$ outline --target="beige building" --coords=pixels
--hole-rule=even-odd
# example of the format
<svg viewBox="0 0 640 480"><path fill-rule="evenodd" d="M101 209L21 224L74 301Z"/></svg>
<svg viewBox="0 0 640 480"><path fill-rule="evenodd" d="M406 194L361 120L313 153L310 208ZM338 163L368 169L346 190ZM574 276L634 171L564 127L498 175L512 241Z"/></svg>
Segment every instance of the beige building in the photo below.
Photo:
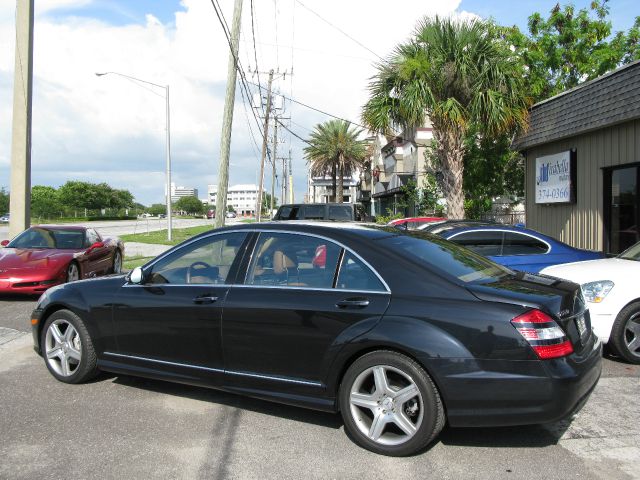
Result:
<svg viewBox="0 0 640 480"><path fill-rule="evenodd" d="M527 132L516 140L515 145L526 157L525 188L527 226L561 240L575 247L618 253L640 240L640 63L638 61L533 106L531 110L530 127Z"/></svg>

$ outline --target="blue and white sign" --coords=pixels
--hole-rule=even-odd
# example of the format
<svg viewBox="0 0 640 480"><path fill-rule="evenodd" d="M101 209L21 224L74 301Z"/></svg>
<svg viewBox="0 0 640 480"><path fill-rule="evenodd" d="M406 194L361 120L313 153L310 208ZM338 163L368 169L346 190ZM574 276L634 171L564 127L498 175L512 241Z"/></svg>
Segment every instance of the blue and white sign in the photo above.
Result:
<svg viewBox="0 0 640 480"><path fill-rule="evenodd" d="M572 174L571 170L572 164L570 151L536 158L536 176L535 199L535 203L567 203L573 201L572 196Z"/></svg>

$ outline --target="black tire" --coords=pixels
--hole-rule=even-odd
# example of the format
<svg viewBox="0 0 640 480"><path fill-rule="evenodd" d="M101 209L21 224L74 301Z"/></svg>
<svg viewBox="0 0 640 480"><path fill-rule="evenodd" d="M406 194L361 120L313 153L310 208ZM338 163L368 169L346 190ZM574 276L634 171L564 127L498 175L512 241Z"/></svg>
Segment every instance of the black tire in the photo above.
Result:
<svg viewBox="0 0 640 480"><path fill-rule="evenodd" d="M122 271L122 265L123 259L121 251L117 248L114 250L112 269L112 273L116 274L120 274Z"/></svg>
<svg viewBox="0 0 640 480"><path fill-rule="evenodd" d="M609 343L615 354L627 361L634 364L640 364L640 303L634 303L627 306L620 311L613 326L610 337Z"/></svg>
<svg viewBox="0 0 640 480"><path fill-rule="evenodd" d="M422 450L430 444L442 429L445 423L445 415L443 405L437 389L431 378L419 364L407 356L391 351L375 351L358 358L347 370L341 382L339 393L339 404L346 432L355 443L373 452L389 456L405 456L414 454ZM400 403L396 397L389 401L386 394L381 397L375 380L376 370L382 371L389 389L391 397L402 390L417 387L417 391L413 397ZM370 396L377 404L373 408L352 404L351 395L353 391L368 402ZM403 432L393 419L409 420L415 430L411 433ZM374 423L379 416L393 420L377 421L384 425L378 439L374 440Z"/></svg>
<svg viewBox="0 0 640 480"><path fill-rule="evenodd" d="M41 342L42 354L46 365L51 374L61 382L75 384L84 382L98 375L97 359L93 343L84 323L79 316L68 310L60 310L55 312L46 320L41 335ZM66 339L65 346L55 340L56 334ZM80 352L79 362L74 358L72 352ZM52 357L48 354L56 353L57 346L60 354ZM66 330L71 326L73 330ZM66 371L64 365L67 365ZM56 330L54 333L54 325Z"/></svg>

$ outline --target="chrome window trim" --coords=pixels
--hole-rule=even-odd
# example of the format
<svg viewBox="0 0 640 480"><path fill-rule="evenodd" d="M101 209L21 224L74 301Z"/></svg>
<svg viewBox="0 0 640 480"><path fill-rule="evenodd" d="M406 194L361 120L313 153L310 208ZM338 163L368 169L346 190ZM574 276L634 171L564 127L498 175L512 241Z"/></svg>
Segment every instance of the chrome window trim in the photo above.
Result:
<svg viewBox="0 0 640 480"><path fill-rule="evenodd" d="M459 232L445 239L450 240L456 237L467 233L482 232L490 231L491 232L496 232L513 233L519 235L523 235L534 239L543 243L547 246L547 252L543 253L534 254L494 255L496 256L505 257L509 256L510 257L537 255L548 255L551 251L552 247L548 242L531 234L524 232L517 232L512 230L502 229L476 229L472 230L466 230L462 232ZM502 246L504 248L504 238Z"/></svg>
<svg viewBox="0 0 640 480"><path fill-rule="evenodd" d="M313 233L301 232L295 232L283 230L260 230L255 229L251 230L260 234L266 233L277 233L312 237L333 243L352 254L374 273L375 276L379 279L386 291L374 290L359 291L357 292L376 293L391 293L389 286L379 273L364 259L360 255L337 240L321 235ZM234 284L233 286L259 287L263 288L269 286L253 285L247 285L246 282L249 271L249 267L253 260L253 256L256 250L255 245L254 248L249 259L248 266L242 284ZM308 290L350 291L336 288L322 289L303 287L277 286L270 286L271 287L288 289L297 288ZM256 246L260 240L260 236L259 236L256 242Z"/></svg>
<svg viewBox="0 0 640 480"><path fill-rule="evenodd" d="M388 291L372 290L357 290L333 288L322 288L298 286L276 285L257 285L236 284L229 286L233 288L250 288L271 289L294 290L314 291L331 292L359 293L364 294L372 294L389 295L392 293Z"/></svg>
<svg viewBox="0 0 640 480"><path fill-rule="evenodd" d="M169 361L154 359L131 355L121 354L113 352L105 351L104 355L150 362L182 367L191 368L219 373L262 379L291 383L313 386L322 387L323 383L307 380L302 380L276 376L245 372L233 371L202 366Z"/></svg>
<svg viewBox="0 0 640 480"><path fill-rule="evenodd" d="M301 232L295 232L284 230L275 229L264 230L252 228L253 229L239 229L220 231L213 231L206 235L189 241L180 245L180 249L195 242L214 236L232 233L258 233L259 235L263 233L277 233L307 236L317 238L334 243L352 254L371 270L380 281L386 290L390 295L391 291L387 283L379 273L364 259L360 255L337 240L321 235L313 233ZM151 268L159 261L176 251L176 246L156 258L150 263L146 265L144 270ZM201 285L209 286L214 285L239 286L247 286L256 287L256 285L244 285L249 268L246 269L245 276L242 280L243 284L187 284L188 286ZM172 285L176 286L176 284L130 284L128 281L124 286L151 286ZM250 266L255 250L255 244L248 262ZM382 293L386 292L377 290L367 290L363 292ZM328 290L350 291L349 290L335 289L332 288ZM287 288L296 288L294 287L284 287ZM275 288L281 288L279 285Z"/></svg>

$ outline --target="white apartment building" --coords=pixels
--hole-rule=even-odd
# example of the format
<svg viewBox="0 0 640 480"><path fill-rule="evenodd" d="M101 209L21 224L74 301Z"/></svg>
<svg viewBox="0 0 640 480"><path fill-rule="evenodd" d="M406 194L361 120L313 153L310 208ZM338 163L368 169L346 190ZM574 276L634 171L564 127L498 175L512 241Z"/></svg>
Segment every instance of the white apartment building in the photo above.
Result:
<svg viewBox="0 0 640 480"><path fill-rule="evenodd" d="M227 206L231 205L238 215L254 215L257 201L258 187L253 184L239 184L241 185L229 186L227 193ZM217 185L208 185L208 203L215 206L217 199Z"/></svg>
<svg viewBox="0 0 640 480"><path fill-rule="evenodd" d="M332 201L334 195L332 178L329 174L323 177L312 177L308 178L308 191L306 197L306 203L328 203ZM351 177L345 177L343 180L343 203L356 203L356 198L358 190L360 172L356 171Z"/></svg>
<svg viewBox="0 0 640 480"><path fill-rule="evenodd" d="M173 182L171 182L171 201L176 202L179 198L184 197L193 196L198 197L198 189L189 187L182 186L178 186ZM166 193L166 187L165 190Z"/></svg>

